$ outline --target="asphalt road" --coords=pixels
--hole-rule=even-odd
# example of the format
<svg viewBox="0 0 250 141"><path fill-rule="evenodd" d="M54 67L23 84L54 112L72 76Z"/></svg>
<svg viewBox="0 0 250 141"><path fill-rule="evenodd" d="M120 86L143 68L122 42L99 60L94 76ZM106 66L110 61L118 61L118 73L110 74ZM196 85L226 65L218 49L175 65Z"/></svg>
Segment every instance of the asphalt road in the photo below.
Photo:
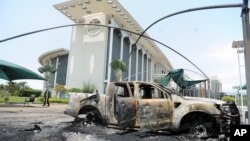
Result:
<svg viewBox="0 0 250 141"><path fill-rule="evenodd" d="M140 136L139 132L135 130L127 131L122 131L115 127L105 127L92 124L85 124L73 123L74 119L71 117L62 113L67 105L61 104L53 104L49 107L42 107L42 105L33 104L24 107L22 104L14 104L8 105L0 104L0 141L118 141L137 141L141 140L150 141L167 141L196 141L201 140L191 136L193 135L182 134L160 133L149 133L144 136ZM216 139L207 139L210 140L218 140Z"/></svg>

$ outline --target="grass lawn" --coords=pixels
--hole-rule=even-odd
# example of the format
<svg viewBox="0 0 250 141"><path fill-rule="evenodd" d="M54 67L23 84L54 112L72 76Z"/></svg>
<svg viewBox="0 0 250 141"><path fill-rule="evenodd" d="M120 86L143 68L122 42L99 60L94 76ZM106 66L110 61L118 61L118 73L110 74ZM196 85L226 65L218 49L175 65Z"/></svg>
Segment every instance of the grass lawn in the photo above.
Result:
<svg viewBox="0 0 250 141"><path fill-rule="evenodd" d="M24 97L10 96L9 99L9 103L24 103L25 99L25 97ZM0 97L0 103L3 103L4 101L4 97Z"/></svg>
<svg viewBox="0 0 250 141"><path fill-rule="evenodd" d="M9 99L9 103L24 103L26 97L10 96ZM67 104L68 103L68 99L67 99L51 98L49 99L50 103L63 103ZM43 103L43 97L37 97L39 98L35 98L35 102L33 103L39 104ZM4 97L0 96L0 103L3 103L4 101Z"/></svg>

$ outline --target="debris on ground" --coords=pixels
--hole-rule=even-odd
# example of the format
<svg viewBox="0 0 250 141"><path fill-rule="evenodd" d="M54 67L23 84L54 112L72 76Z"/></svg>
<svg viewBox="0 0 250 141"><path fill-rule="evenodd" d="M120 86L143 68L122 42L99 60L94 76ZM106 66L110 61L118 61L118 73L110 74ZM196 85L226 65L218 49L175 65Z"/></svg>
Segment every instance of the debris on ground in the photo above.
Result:
<svg viewBox="0 0 250 141"><path fill-rule="evenodd" d="M45 124L42 122L31 122L33 123L29 123L32 124Z"/></svg>
<svg viewBox="0 0 250 141"><path fill-rule="evenodd" d="M39 127L41 126L35 125L34 124L34 128L28 129L23 130L26 131L32 131L36 133L41 131L43 130Z"/></svg>

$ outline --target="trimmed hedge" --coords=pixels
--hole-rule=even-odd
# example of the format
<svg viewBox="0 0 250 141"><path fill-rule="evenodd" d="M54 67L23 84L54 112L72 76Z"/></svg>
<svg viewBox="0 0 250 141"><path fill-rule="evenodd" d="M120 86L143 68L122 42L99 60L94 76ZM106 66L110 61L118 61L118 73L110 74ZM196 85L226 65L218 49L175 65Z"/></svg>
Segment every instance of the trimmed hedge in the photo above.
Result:
<svg viewBox="0 0 250 141"><path fill-rule="evenodd" d="M61 98L50 98L49 101L51 103L61 103L68 104L68 100L70 99L65 98L59 99ZM35 101L42 103L43 103L44 98L43 97L39 97L35 99L37 100Z"/></svg>
<svg viewBox="0 0 250 141"><path fill-rule="evenodd" d="M71 88L67 91L70 92L81 93L83 91L79 88Z"/></svg>
<svg viewBox="0 0 250 141"><path fill-rule="evenodd" d="M22 91L21 91L19 96L24 97L30 97L31 95L35 95L35 97L40 97L42 93L42 91L40 90L27 89Z"/></svg>
<svg viewBox="0 0 250 141"><path fill-rule="evenodd" d="M226 102L234 102L235 100L235 98L230 96L224 96L220 99Z"/></svg>
<svg viewBox="0 0 250 141"><path fill-rule="evenodd" d="M61 103L68 104L68 99L62 98L64 99L53 98L51 98L49 99L50 103Z"/></svg>

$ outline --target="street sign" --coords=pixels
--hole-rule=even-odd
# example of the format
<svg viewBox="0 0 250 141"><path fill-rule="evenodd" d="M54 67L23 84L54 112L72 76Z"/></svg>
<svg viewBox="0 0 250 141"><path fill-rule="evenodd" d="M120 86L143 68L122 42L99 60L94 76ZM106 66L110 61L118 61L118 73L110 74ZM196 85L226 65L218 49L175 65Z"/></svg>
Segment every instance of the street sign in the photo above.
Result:
<svg viewBox="0 0 250 141"><path fill-rule="evenodd" d="M244 46L243 41L241 40L239 41L233 41L232 46L232 48L243 48Z"/></svg>

